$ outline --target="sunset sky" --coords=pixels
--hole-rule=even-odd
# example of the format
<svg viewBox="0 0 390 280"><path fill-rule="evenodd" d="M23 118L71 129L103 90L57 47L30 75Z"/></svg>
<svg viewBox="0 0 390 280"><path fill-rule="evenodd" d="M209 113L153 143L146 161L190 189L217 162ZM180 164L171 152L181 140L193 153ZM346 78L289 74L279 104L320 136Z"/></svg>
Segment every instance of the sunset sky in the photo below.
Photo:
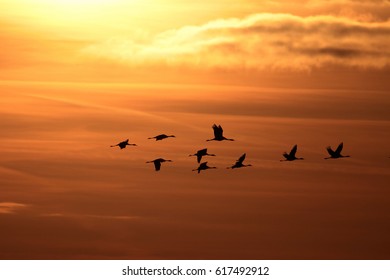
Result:
<svg viewBox="0 0 390 280"><path fill-rule="evenodd" d="M0 0L0 259L389 259L390 211L390 0L231 1L143 0ZM196 159L188 156L205 147L218 156L203 159L218 168L197 173L190 171L198 167ZM327 146L335 147L344 141L343 153L352 157L325 161ZM236 141L205 142L213 136L213 123L223 125L225 136ZM280 162L283 152L290 150L294 144L298 145L297 155L305 160L292 162ZM253 166L234 170L227 170L243 153L247 154L246 163ZM160 157L172 160L156 172L146 162ZM129 138L137 146L121 150L109 146ZM157 142L146 138L162 133L177 136Z"/></svg>

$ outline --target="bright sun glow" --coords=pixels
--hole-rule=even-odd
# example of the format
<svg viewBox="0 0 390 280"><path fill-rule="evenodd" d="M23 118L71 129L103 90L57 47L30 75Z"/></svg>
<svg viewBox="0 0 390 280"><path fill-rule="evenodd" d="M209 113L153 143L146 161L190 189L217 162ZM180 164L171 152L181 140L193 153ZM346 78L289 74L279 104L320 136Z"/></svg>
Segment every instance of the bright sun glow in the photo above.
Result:
<svg viewBox="0 0 390 280"><path fill-rule="evenodd" d="M128 1L120 0L39 0L34 2L38 2L44 5L51 7L63 9L82 9L80 10L89 9L104 9L108 7L113 6L119 3L128 2L135 2L132 0Z"/></svg>
<svg viewBox="0 0 390 280"><path fill-rule="evenodd" d="M70 32L70 30L78 32L82 30L85 31L89 29L89 33L97 33L113 22L118 18L118 13L125 11L128 16L132 15L136 9L133 9L133 5L138 3L138 0L13 0L6 3L4 9L8 15L10 20L21 17L30 19L32 26L44 27L55 31Z"/></svg>
<svg viewBox="0 0 390 280"><path fill-rule="evenodd" d="M120 2L117 0L40 0L39 2L54 4L63 5L94 5L105 4L109 3Z"/></svg>

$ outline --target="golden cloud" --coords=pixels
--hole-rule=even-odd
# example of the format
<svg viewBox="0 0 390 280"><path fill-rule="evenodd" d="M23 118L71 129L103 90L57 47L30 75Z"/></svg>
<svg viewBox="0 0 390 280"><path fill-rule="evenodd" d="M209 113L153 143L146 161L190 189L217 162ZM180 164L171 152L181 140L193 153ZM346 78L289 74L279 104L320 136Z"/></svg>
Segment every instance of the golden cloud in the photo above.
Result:
<svg viewBox="0 0 390 280"><path fill-rule="evenodd" d="M338 65L365 68L382 68L388 66L390 61L390 21L366 21L347 17L318 15L305 17L288 14L278 14L262 13L248 16L244 18L218 19L199 26L187 26L161 33L147 40L136 40L124 38L115 38L86 47L83 51L91 55L112 60L134 66L156 65L183 66L204 68L251 69L279 69L308 70L329 65Z"/></svg>
<svg viewBox="0 0 390 280"><path fill-rule="evenodd" d="M13 202L0 202L0 214L11 214L15 212L16 210L27 207L27 205Z"/></svg>

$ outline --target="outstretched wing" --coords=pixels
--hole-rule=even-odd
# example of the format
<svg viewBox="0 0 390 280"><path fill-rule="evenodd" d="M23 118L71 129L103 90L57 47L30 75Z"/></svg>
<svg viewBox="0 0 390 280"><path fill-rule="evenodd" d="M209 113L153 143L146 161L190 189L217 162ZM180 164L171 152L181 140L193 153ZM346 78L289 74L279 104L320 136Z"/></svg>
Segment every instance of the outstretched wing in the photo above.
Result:
<svg viewBox="0 0 390 280"><path fill-rule="evenodd" d="M203 164L202 162L198 168L201 169L206 169L207 167L207 163L209 162L203 162Z"/></svg>
<svg viewBox="0 0 390 280"><path fill-rule="evenodd" d="M220 126L218 127L215 123L212 127L213 129L215 138L219 138L220 134Z"/></svg>
<svg viewBox="0 0 390 280"><path fill-rule="evenodd" d="M288 155L285 151L283 154L283 156L287 159L291 158L289 156L289 153Z"/></svg>
<svg viewBox="0 0 390 280"><path fill-rule="evenodd" d="M220 124L218 127L219 134L218 134L221 139L223 136L223 129Z"/></svg>
<svg viewBox="0 0 390 280"><path fill-rule="evenodd" d="M326 148L329 154L329 155L334 156L335 154L335 153L329 145L327 148Z"/></svg>
<svg viewBox="0 0 390 280"><path fill-rule="evenodd" d="M200 150L198 150L197 154L204 155L207 153L207 148Z"/></svg>
<svg viewBox="0 0 390 280"><path fill-rule="evenodd" d="M337 148L335 152L336 154L340 154L343 148L343 142L341 142Z"/></svg>
<svg viewBox="0 0 390 280"><path fill-rule="evenodd" d="M159 160L155 160L154 162L155 170L158 171L160 170L161 166L161 162Z"/></svg>
<svg viewBox="0 0 390 280"><path fill-rule="evenodd" d="M201 160L203 155L199 153L197 155L197 161L199 164Z"/></svg>
<svg viewBox="0 0 390 280"><path fill-rule="evenodd" d="M295 146L291 149L289 156L291 157L295 157L295 155L297 151L297 145L293 145Z"/></svg>
<svg viewBox="0 0 390 280"><path fill-rule="evenodd" d="M246 155L246 153L244 153L237 161L236 163L242 164L245 159Z"/></svg>

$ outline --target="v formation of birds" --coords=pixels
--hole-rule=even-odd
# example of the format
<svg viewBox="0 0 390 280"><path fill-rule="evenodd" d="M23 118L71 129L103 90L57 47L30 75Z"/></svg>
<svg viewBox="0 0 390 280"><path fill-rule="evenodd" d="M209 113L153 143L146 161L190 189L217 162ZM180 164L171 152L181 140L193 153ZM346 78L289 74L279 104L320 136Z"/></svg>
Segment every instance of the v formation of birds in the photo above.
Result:
<svg viewBox="0 0 390 280"><path fill-rule="evenodd" d="M194 154L190 154L189 156L197 156L197 162L200 164L198 168L191 170L199 173L203 170L211 169L215 169L218 167L208 166L208 162L201 162L203 156L217 156L214 154L209 154L207 148L199 150ZM223 130L221 125L214 124L212 127L214 134L214 138L205 141L234 141L234 139L223 137ZM341 154L343 147L343 143L340 143L334 151L329 145L326 149L330 156L323 159L335 159L340 158L351 157L348 155L345 156ZM305 159L296 157L297 145L294 145L289 153L285 152L283 155L285 159L279 161L288 161L301 160ZM231 167L227 167L227 169L232 169L253 166L250 164L245 164L243 163L246 157L246 152L237 159L237 161ZM161 168L161 164L165 162L171 162L173 161L161 158L157 158L157 159L145 162L148 163L153 163L156 171L159 171ZM111 145L110 147L114 147L118 146L121 150L129 146L138 146L133 143L129 143L129 139L125 140L115 145ZM157 142L170 137L176 137L173 135L161 134L147 139L155 139Z"/></svg>

